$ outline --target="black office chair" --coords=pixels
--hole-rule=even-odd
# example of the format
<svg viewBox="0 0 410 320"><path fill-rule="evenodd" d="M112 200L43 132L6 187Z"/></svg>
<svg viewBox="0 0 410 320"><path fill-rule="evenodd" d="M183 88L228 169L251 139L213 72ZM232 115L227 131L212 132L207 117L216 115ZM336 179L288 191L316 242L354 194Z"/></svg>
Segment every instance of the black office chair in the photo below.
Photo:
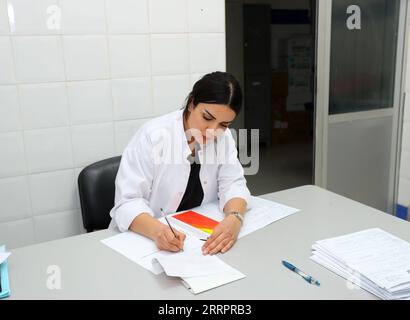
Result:
<svg viewBox="0 0 410 320"><path fill-rule="evenodd" d="M87 232L91 232L95 230L108 228L111 219L109 214L114 205L115 185L115 180L121 160L121 155L94 163L84 168L80 173L78 179L79 194L83 221L83 225Z"/></svg>

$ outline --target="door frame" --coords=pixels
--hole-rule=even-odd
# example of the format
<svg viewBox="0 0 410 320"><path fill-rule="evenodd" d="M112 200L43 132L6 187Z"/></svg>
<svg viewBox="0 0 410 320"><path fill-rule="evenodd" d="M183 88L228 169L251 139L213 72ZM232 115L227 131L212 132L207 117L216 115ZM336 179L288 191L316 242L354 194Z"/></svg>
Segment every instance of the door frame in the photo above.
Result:
<svg viewBox="0 0 410 320"><path fill-rule="evenodd" d="M314 153L314 184L327 189L328 157L328 124L359 119L367 119L392 116L392 133L390 159L388 206L388 213L395 213L395 204L397 201L399 173L401 136L401 129L403 121L405 74L404 66L406 66L407 50L407 45L406 41L408 32L410 9L408 3L409 0L400 0L398 30L397 38L398 40L396 54L394 87L392 108L367 111L330 115L329 117L329 90L330 68L331 34L332 12L332 6L333 0L316 0L316 45L315 64L316 68L315 75L315 113L314 117L315 121Z"/></svg>
<svg viewBox="0 0 410 320"><path fill-rule="evenodd" d="M401 99L399 108L398 112L397 123L397 141L396 139L397 156L395 161L394 186L394 195L393 193L394 204L398 203L399 184L400 174L400 166L402 146L402 134L403 130L405 102L407 97L406 94L406 76L410 76L407 73L407 65L410 61L408 61L408 50L410 50L409 42L410 32L410 1L408 0L405 3L405 9L402 11L405 12L404 25L403 29L404 29L403 35L404 39L402 65L401 80L400 93ZM393 210L394 215L396 215L397 206L395 204Z"/></svg>

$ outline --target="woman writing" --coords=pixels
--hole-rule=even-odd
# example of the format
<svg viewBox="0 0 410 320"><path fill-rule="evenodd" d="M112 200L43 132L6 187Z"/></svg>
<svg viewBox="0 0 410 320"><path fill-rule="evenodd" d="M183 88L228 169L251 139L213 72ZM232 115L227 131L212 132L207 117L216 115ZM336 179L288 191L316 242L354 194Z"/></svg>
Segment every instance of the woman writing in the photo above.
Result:
<svg viewBox="0 0 410 320"><path fill-rule="evenodd" d="M230 249L235 242L240 230L250 194L246 184L243 169L238 159L234 140L228 128L240 111L242 100L241 89L237 81L232 75L222 72L214 72L206 75L196 82L186 101L185 108L151 120L144 124L134 136L124 151L116 180L115 205L110 214L112 218L110 227L118 227L120 231L130 230L152 239L160 250L178 251L183 248L185 235L175 230L176 237L167 225L160 222L157 218L162 216L162 212L166 213L187 210L212 201L218 201L220 210L224 212L225 217L214 229L212 234L202 247L203 254L223 253Z"/></svg>

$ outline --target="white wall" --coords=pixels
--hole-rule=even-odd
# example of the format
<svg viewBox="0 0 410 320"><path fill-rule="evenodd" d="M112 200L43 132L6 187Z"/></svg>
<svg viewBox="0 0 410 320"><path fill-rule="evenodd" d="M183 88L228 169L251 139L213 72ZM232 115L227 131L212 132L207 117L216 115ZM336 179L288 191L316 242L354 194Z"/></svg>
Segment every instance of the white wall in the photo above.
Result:
<svg viewBox="0 0 410 320"><path fill-rule="evenodd" d="M194 82L206 72L225 69L225 0L0 0L0 243L11 248L64 237L83 232L77 189L77 176L83 167L96 161L119 154L138 127L148 119L181 107ZM61 24L58 16L61 7Z"/></svg>
<svg viewBox="0 0 410 320"><path fill-rule="evenodd" d="M234 75L240 84L243 92L245 88L244 84L243 63L243 4L237 1L226 0L226 5L226 70ZM243 108L242 110L232 125L233 128L239 129L245 127L244 112ZM241 148L244 146L238 146Z"/></svg>

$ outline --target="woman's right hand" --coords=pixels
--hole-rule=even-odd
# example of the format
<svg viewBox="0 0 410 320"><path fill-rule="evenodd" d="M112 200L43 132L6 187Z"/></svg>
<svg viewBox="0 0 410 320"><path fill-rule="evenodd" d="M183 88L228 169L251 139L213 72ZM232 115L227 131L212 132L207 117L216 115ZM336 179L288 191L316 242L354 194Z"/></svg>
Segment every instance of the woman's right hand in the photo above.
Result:
<svg viewBox="0 0 410 320"><path fill-rule="evenodd" d="M183 250L184 242L186 235L174 229L175 233L177 237L176 238L169 226L165 225L161 223L161 225L158 229L156 233L154 241L155 241L157 247L161 250L165 250L169 251L176 252Z"/></svg>

